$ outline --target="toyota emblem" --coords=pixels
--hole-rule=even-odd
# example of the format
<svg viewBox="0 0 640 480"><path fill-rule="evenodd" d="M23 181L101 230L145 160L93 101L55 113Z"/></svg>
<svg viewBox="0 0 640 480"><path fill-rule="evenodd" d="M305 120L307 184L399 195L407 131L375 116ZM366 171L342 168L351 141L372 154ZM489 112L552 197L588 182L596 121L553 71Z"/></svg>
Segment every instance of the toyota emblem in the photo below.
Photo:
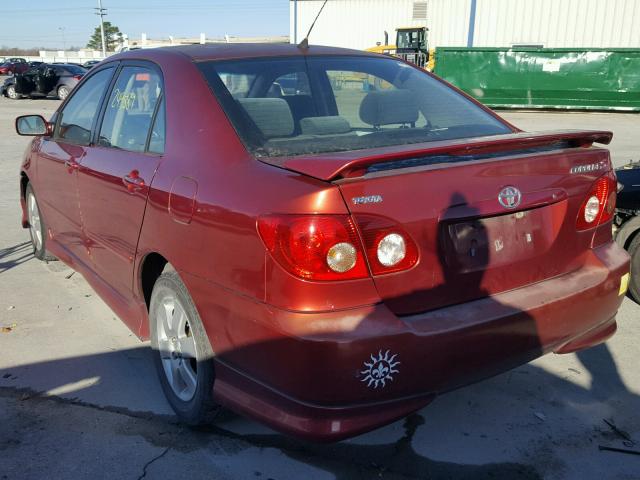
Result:
<svg viewBox="0 0 640 480"><path fill-rule="evenodd" d="M520 205L522 196L520 190L515 187L511 186L507 186L501 190L498 196L498 200L500 204L504 207L508 209L514 209Z"/></svg>

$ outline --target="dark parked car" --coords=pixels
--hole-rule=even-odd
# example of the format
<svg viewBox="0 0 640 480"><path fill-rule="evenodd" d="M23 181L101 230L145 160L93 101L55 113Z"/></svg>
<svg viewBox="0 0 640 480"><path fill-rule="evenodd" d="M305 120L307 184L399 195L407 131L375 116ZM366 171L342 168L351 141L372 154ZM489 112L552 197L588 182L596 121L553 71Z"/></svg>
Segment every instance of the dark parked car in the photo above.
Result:
<svg viewBox="0 0 640 480"><path fill-rule="evenodd" d="M390 423L430 403L437 395L500 373L549 352L569 353L602 343L616 331L616 313L624 298L630 256L611 238L616 186L608 150L593 143L608 144L613 134L605 131L524 132L436 76L396 58L337 48L284 45L218 44L139 50L114 55L92 69L49 121L35 114L16 118L17 132L36 136L26 150L19 173L22 226L29 229L36 258L54 255L81 273L139 338L150 339L160 383L175 413L189 425L204 422L223 405L266 422L281 430L314 439L338 440ZM342 88L345 79L361 82L354 88Z"/></svg>
<svg viewBox="0 0 640 480"><path fill-rule="evenodd" d="M13 75L17 73L22 73L28 70L29 68L28 64L24 62L16 62L6 61L0 65L0 75Z"/></svg>
<svg viewBox="0 0 640 480"><path fill-rule="evenodd" d="M32 62L28 62L28 64L30 68L39 66L40 65L44 63L45 62L39 61L30 61Z"/></svg>
<svg viewBox="0 0 640 480"><path fill-rule="evenodd" d="M48 97L57 98L64 100L82 78L88 70L78 66L66 64L58 64L52 65L44 63L30 69L25 73L16 75L5 80L4 84L0 88L0 94L4 95L12 99L19 99L25 97Z"/></svg>
<svg viewBox="0 0 640 480"><path fill-rule="evenodd" d="M640 161L635 161L616 170L617 178L622 188L618 195L615 222L617 243L628 251L631 256L631 277L628 291L635 301L640 303Z"/></svg>
<svg viewBox="0 0 640 480"><path fill-rule="evenodd" d="M87 69L90 69L99 63L100 63L100 60L89 60L82 64L83 67Z"/></svg>

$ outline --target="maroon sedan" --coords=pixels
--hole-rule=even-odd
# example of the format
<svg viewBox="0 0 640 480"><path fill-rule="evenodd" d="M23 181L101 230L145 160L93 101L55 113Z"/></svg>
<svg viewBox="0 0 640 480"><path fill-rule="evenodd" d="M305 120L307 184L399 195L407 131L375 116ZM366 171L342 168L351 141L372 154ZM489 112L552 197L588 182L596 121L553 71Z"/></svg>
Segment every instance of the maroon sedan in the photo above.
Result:
<svg viewBox="0 0 640 480"><path fill-rule="evenodd" d="M0 65L0 75L11 75L19 73L25 73L29 68L29 64L22 62L5 62Z"/></svg>
<svg viewBox="0 0 640 480"><path fill-rule="evenodd" d="M210 45L133 51L111 57L89 72L48 122L38 115L17 118L18 133L36 135L26 153L20 174L24 227L30 230L36 257L55 256L79 272L140 339L150 339L164 392L179 418L192 425L206 420L223 405L289 433L318 440L338 440L387 424L428 404L436 395L504 371L549 352L568 353L603 342L616 330L615 315L625 295L630 257L612 241L611 223L616 199L616 182L608 151L592 144L610 142L609 131L522 132L442 80L395 58L342 49L285 45Z"/></svg>

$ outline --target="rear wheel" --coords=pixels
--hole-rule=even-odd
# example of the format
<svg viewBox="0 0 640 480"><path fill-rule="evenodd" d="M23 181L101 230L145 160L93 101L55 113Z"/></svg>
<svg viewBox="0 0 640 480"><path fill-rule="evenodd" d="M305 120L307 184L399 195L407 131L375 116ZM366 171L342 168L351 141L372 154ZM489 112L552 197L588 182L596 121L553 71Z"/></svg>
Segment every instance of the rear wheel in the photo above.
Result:
<svg viewBox="0 0 640 480"><path fill-rule="evenodd" d="M170 404L180 419L190 425L199 425L211 421L220 408L213 400L212 394L214 379L213 353L208 338L194 304L184 284L176 271L169 267L160 276L154 286L151 298L149 313L151 344L154 351L154 360L163 390Z"/></svg>
<svg viewBox="0 0 640 480"><path fill-rule="evenodd" d="M19 99L20 95L16 92L15 87L15 85L11 85L7 87L6 92L8 97L15 100Z"/></svg>
<svg viewBox="0 0 640 480"><path fill-rule="evenodd" d="M64 85L63 85L59 87L57 91L57 95L60 100L62 100L66 99L69 94L70 91L68 87Z"/></svg>
<svg viewBox="0 0 640 480"><path fill-rule="evenodd" d="M30 235L35 257L41 260L50 261L57 258L46 251L46 228L43 217L40 212L36 196L31 184L28 184L25 192L25 198L27 209L27 214L28 218Z"/></svg>
<svg viewBox="0 0 640 480"><path fill-rule="evenodd" d="M631 257L631 271L629 289L630 296L638 303L640 303L640 231L635 234L635 235L629 246L628 251Z"/></svg>

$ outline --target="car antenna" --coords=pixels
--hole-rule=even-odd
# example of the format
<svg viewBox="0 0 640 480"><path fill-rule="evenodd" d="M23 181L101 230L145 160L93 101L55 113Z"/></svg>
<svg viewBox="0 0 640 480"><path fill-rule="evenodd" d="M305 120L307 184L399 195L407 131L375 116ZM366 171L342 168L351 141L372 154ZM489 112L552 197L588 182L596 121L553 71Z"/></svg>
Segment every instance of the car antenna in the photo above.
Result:
<svg viewBox="0 0 640 480"><path fill-rule="evenodd" d="M324 0L324 2L310 27L308 32L304 38L297 46L301 49L308 49L309 45L308 38L314 27L316 22L323 10L328 0Z"/></svg>

